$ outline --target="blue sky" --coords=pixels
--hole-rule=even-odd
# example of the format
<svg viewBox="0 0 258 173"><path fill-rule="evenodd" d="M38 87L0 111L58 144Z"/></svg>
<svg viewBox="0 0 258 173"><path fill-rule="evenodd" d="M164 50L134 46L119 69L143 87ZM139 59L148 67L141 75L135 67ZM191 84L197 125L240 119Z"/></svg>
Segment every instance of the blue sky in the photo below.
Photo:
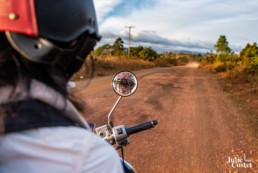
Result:
<svg viewBox="0 0 258 173"><path fill-rule="evenodd" d="M237 53L248 43L258 42L258 0L94 0L99 25L99 29L102 39L99 45L106 44L112 44L116 38L121 37L125 43L127 48L128 30L125 26L136 26L132 30L132 46L150 46L159 52L168 51L178 51L182 50L202 52L205 53L214 50L214 46L220 35L225 35L229 43L229 47Z"/></svg>

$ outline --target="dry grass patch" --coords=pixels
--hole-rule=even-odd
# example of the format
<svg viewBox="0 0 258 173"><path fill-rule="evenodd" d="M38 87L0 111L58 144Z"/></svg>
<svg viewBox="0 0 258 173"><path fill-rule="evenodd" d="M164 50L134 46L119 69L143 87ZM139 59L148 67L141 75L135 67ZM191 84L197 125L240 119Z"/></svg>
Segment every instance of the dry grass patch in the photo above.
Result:
<svg viewBox="0 0 258 173"><path fill-rule="evenodd" d="M258 86L258 70L253 74L249 74L248 70L240 71L242 70L234 70L236 71L225 73L221 73L219 74L220 78L220 82L225 92L226 91L227 92L229 96L233 101L243 115L243 119L246 123L245 124L246 127L251 130L251 134L257 141L258 139Z"/></svg>
<svg viewBox="0 0 258 173"><path fill-rule="evenodd" d="M94 76L103 76L113 74L119 71L124 70L132 71L142 69L152 68L156 66L157 65L153 62L146 61L139 59L130 58L124 57L108 56L104 58L99 57L95 58L88 58L85 65L81 68L79 72L74 75L72 79L75 80L84 79L90 76L87 75L90 74L93 70L94 72Z"/></svg>

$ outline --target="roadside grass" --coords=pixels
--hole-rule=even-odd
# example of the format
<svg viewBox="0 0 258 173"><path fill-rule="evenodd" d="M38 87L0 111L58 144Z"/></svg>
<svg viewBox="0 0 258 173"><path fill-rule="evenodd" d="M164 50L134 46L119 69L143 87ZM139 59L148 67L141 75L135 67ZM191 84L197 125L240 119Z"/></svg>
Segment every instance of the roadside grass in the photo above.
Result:
<svg viewBox="0 0 258 173"><path fill-rule="evenodd" d="M242 71L236 70L235 71L229 72L225 77L221 79L221 83L223 87L224 91L226 91L235 103L240 110L244 112L245 116L243 116L244 121L248 123L245 124L251 129L252 136L254 136L257 140L258 138L258 85L258 71L257 69L255 74L250 74L247 69Z"/></svg>
<svg viewBox="0 0 258 173"><path fill-rule="evenodd" d="M103 76L108 74L112 74L122 70L134 71L134 70L151 68L155 67L155 63L139 59L135 59L131 58L114 56L108 56L110 57L100 58L95 58L95 64L96 76Z"/></svg>
<svg viewBox="0 0 258 173"><path fill-rule="evenodd" d="M177 57L179 58L171 57L159 56L159 57L152 61L145 60L138 57L130 57L129 59L127 55L116 56L108 55L102 55L104 56L92 57L94 56L89 56L86 61L86 62L82 68L72 77L72 80L88 79L86 78L93 77L90 75L93 70L94 72L93 76L102 76L110 75L122 70L126 70L131 71L145 69L157 67L161 67L182 66L188 64L190 58L184 55Z"/></svg>
<svg viewBox="0 0 258 173"><path fill-rule="evenodd" d="M72 77L72 80L78 80L87 78L91 77L88 75L92 73L90 72L94 72L94 76L104 76L117 73L118 72L122 70L134 71L135 70L145 69L164 66L170 66L172 65L168 62L160 61L161 60L151 62L149 61L144 60L135 58L129 58L125 56L107 56L103 57L98 57L92 58L94 57L88 57L86 62L84 66Z"/></svg>
<svg viewBox="0 0 258 173"><path fill-rule="evenodd" d="M244 124L245 128L250 129L251 136L256 139L255 140L257 144L258 142L258 86L258 69L243 67L245 66L232 66L232 64L227 64L219 62L218 63L201 65L201 67L209 70L215 73L219 76L218 78L221 85L223 89L231 99L238 109L243 116L242 117ZM226 66L230 66L229 68Z"/></svg>

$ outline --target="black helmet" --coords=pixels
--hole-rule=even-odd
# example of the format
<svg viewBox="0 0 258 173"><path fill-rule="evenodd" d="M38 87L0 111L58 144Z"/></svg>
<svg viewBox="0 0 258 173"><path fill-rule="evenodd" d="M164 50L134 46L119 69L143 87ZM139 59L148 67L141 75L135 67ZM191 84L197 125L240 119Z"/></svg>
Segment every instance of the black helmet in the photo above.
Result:
<svg viewBox="0 0 258 173"><path fill-rule="evenodd" d="M21 54L25 58L33 62L56 65L61 68L64 73L66 78L69 79L82 65L86 57L94 47L96 43L100 39L93 0L23 0L25 1L17 0L5 0L0 3L0 31L5 32L8 39L13 48Z"/></svg>

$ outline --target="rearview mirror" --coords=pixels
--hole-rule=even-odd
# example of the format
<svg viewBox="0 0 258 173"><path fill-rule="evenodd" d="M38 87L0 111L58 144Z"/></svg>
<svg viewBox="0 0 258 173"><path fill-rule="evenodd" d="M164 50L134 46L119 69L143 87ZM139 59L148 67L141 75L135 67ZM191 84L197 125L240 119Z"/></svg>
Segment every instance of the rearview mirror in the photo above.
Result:
<svg viewBox="0 0 258 173"><path fill-rule="evenodd" d="M118 95L123 96L123 97L132 95L136 90L138 85L137 79L135 75L132 72L128 71L122 71L118 73L117 73L114 77L112 81L112 85L114 90Z"/></svg>

